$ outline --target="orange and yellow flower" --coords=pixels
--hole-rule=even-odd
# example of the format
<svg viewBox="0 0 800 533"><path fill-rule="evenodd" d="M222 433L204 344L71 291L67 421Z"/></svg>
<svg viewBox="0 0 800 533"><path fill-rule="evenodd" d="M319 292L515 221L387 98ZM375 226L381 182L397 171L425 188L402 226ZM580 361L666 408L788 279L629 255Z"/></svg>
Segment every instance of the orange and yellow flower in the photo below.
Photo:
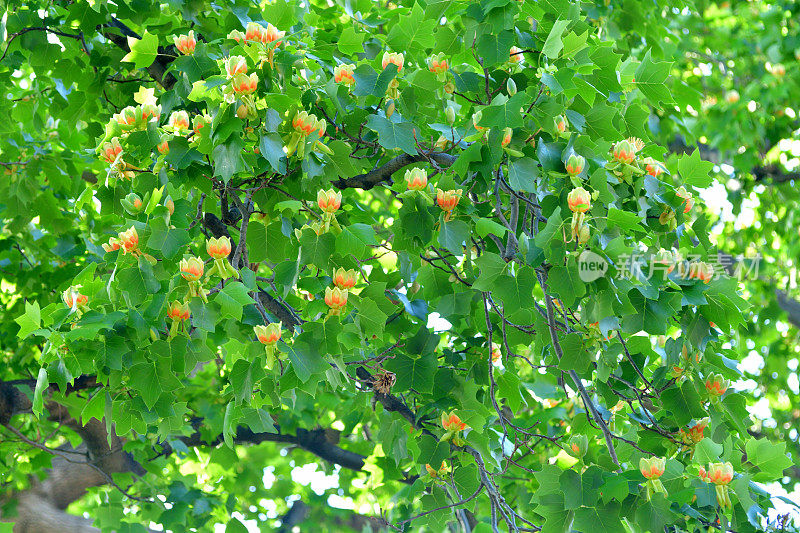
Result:
<svg viewBox="0 0 800 533"><path fill-rule="evenodd" d="M353 73L355 69L355 65L351 64L339 64L334 69L334 80L336 83L340 83L349 87L356 83L355 81Z"/></svg>
<svg viewBox="0 0 800 533"><path fill-rule="evenodd" d="M196 46L197 41L193 30L192 30L188 32L188 35L184 34L173 36L173 40L175 45L179 52L185 55L190 55L194 53Z"/></svg>
<svg viewBox="0 0 800 533"><path fill-rule="evenodd" d="M181 276L188 281L197 281L202 277L204 270L204 264L201 258L197 257L191 257L187 259L185 258L181 260L179 265Z"/></svg>

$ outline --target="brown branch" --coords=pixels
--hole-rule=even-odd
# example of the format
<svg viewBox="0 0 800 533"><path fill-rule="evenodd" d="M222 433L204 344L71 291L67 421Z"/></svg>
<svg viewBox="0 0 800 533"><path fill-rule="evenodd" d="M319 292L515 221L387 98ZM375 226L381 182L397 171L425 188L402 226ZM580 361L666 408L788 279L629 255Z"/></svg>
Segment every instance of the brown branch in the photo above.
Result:
<svg viewBox="0 0 800 533"><path fill-rule="evenodd" d="M367 173L358 175L348 178L342 178L331 183L339 189L352 188L359 188L364 190L368 190L385 181L391 180L393 173L409 165L420 162L431 161L442 167L449 167L456 161L457 156L442 152L431 152L427 154L410 155L405 153L395 157L379 167Z"/></svg>

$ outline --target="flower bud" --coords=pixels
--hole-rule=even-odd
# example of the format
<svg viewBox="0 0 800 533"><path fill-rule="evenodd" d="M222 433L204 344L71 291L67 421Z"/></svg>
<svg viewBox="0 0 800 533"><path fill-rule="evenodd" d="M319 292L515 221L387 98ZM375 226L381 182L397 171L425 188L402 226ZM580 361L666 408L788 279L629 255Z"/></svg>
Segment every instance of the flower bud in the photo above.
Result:
<svg viewBox="0 0 800 533"><path fill-rule="evenodd" d="M568 206L571 211L577 213L583 213L589 210L591 206L591 194L582 187L579 187L572 190L567 197Z"/></svg>
<svg viewBox="0 0 800 533"><path fill-rule="evenodd" d="M390 118L393 114L395 110L395 101L392 99L391 101L390 99L386 107L385 113L387 118Z"/></svg>
<svg viewBox="0 0 800 533"><path fill-rule="evenodd" d="M587 225L582 225L577 233L577 240L580 245L584 245L589 241L591 236L589 226Z"/></svg>
<svg viewBox="0 0 800 533"><path fill-rule="evenodd" d="M120 201L122 205L129 214L135 215L140 213L143 207L143 203L141 198L138 194L134 193L129 193L125 198Z"/></svg>
<svg viewBox="0 0 800 533"><path fill-rule="evenodd" d="M506 127L503 131L503 136L501 142L501 147L505 147L509 145L511 141L513 132L511 128L510 127Z"/></svg>
<svg viewBox="0 0 800 533"><path fill-rule="evenodd" d="M265 325L258 325L254 327L254 330L257 338L263 345L274 345L280 340L282 333L282 322L275 322Z"/></svg>
<svg viewBox="0 0 800 533"><path fill-rule="evenodd" d="M651 457L647 458L641 457L639 464L639 468L642 475L647 479L657 479L661 477L665 470L665 458L661 457Z"/></svg>
<svg viewBox="0 0 800 533"><path fill-rule="evenodd" d="M226 236L220 236L222 237L208 239L206 243L206 250L209 255L210 256L215 259L220 259L228 257L231 251L231 244L230 239Z"/></svg>
<svg viewBox="0 0 800 533"><path fill-rule="evenodd" d="M244 120L247 118L248 114L247 106L243 104L242 104L236 109L236 114L239 119Z"/></svg>
<svg viewBox="0 0 800 533"><path fill-rule="evenodd" d="M488 130L488 128L481 126L478 125L482 118L482 110L477 110L473 115L473 125L478 132L483 132Z"/></svg>
<svg viewBox="0 0 800 533"><path fill-rule="evenodd" d="M327 191L323 190L319 190L317 196L317 204L322 211L329 214L333 214L340 208L342 195L338 192L331 188Z"/></svg>
<svg viewBox="0 0 800 533"><path fill-rule="evenodd" d="M455 91L455 85L452 81L448 81L444 84L443 89L446 94L452 95Z"/></svg>
<svg viewBox="0 0 800 533"><path fill-rule="evenodd" d="M582 172L585 164L585 158L579 155L573 154L568 158L566 165L566 169L567 173L571 176L576 176Z"/></svg>
<svg viewBox="0 0 800 533"><path fill-rule="evenodd" d="M167 308L167 316L174 321L178 321L187 320L190 318L190 312L189 308L188 303L182 303L178 301L173 301Z"/></svg>
<svg viewBox="0 0 800 533"><path fill-rule="evenodd" d="M568 450L570 454L579 459L585 456L588 451L588 437L584 435L574 435L570 440Z"/></svg>
<svg viewBox="0 0 800 533"><path fill-rule="evenodd" d="M568 125L567 118L562 115L558 115L554 120L555 128L559 135L568 133Z"/></svg>
<svg viewBox="0 0 800 533"><path fill-rule="evenodd" d="M509 77L506 83L506 89L509 96L514 96L517 92L517 87L515 82L513 78Z"/></svg>
<svg viewBox="0 0 800 533"><path fill-rule="evenodd" d="M434 148L439 151L444 151L447 147L449 143L448 139L442 135L440 135L436 142L434 144Z"/></svg>
<svg viewBox="0 0 800 533"><path fill-rule="evenodd" d="M421 168L415 168L411 169L407 169L405 173L404 178L407 183L407 188L410 190L414 190L418 191L426 188L428 183L427 174L425 170Z"/></svg>
<svg viewBox="0 0 800 533"><path fill-rule="evenodd" d="M446 119L448 124L452 126L454 124L456 116L454 107L447 105L445 111Z"/></svg>
<svg viewBox="0 0 800 533"><path fill-rule="evenodd" d="M498 343L492 342L491 351L491 358L493 363L494 363L498 362L501 358L502 356L501 347Z"/></svg>
<svg viewBox="0 0 800 533"><path fill-rule="evenodd" d="M725 97L726 101L730 104L736 104L740 100L740 96L738 92L739 91L733 90L727 92Z"/></svg>
<svg viewBox="0 0 800 533"><path fill-rule="evenodd" d="M341 289L351 289L356 285L358 274L354 269L345 270L340 267L334 271L332 279L335 286Z"/></svg>
<svg viewBox="0 0 800 533"><path fill-rule="evenodd" d="M185 258L181 260L179 265L181 276L188 281L197 281L202 277L204 270L204 262L198 257L191 257L187 259Z"/></svg>
<svg viewBox="0 0 800 533"><path fill-rule="evenodd" d="M167 209L170 215L174 215L175 206L174 202L171 196L167 196L164 201L164 205Z"/></svg>

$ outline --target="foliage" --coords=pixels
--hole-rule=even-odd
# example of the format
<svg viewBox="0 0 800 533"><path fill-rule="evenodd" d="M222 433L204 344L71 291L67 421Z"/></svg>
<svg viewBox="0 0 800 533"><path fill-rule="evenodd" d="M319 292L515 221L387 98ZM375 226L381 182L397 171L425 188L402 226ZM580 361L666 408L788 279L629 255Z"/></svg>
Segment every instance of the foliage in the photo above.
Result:
<svg viewBox="0 0 800 533"><path fill-rule="evenodd" d="M104 476L69 501L103 530L244 530L250 520L268 529L297 521L298 495L310 522L336 529L571 531L762 531L777 523L769 489L797 481L797 345L789 282L798 246L786 140L797 126L791 98L800 87L798 7L736 2L405 1L385 4L363 0L210 4L144 1L133 4L32 2L6 11L0 73L5 89L2 154L2 322L0 515L15 521L17 502L66 453ZM752 226L724 218L700 200L708 188L725 191L735 213L752 213ZM307 462L328 474L329 489L294 482ZM738 362L757 348L765 358L761 375L744 375ZM774 423L752 419L747 409L766 397ZM738 274L758 250L767 256L759 276ZM756 395L742 380L755 377Z"/></svg>

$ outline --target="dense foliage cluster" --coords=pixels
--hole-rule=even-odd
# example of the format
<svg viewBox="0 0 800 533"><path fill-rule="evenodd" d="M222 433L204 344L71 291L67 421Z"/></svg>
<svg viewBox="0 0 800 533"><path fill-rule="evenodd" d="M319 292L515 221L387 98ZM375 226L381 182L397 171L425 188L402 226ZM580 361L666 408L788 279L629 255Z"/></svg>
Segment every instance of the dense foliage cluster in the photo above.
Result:
<svg viewBox="0 0 800 533"><path fill-rule="evenodd" d="M800 6L750 2L507 0L189 2L36 2L4 12L0 72L3 85L0 202L3 323L0 327L0 517L20 531L215 531L270 530L314 523L327 530L514 531L764 531L794 527L776 508L796 483L799 303L791 297L800 238L792 191L800 150L792 142L800 78ZM768 420L756 420L752 409L766 401Z"/></svg>

